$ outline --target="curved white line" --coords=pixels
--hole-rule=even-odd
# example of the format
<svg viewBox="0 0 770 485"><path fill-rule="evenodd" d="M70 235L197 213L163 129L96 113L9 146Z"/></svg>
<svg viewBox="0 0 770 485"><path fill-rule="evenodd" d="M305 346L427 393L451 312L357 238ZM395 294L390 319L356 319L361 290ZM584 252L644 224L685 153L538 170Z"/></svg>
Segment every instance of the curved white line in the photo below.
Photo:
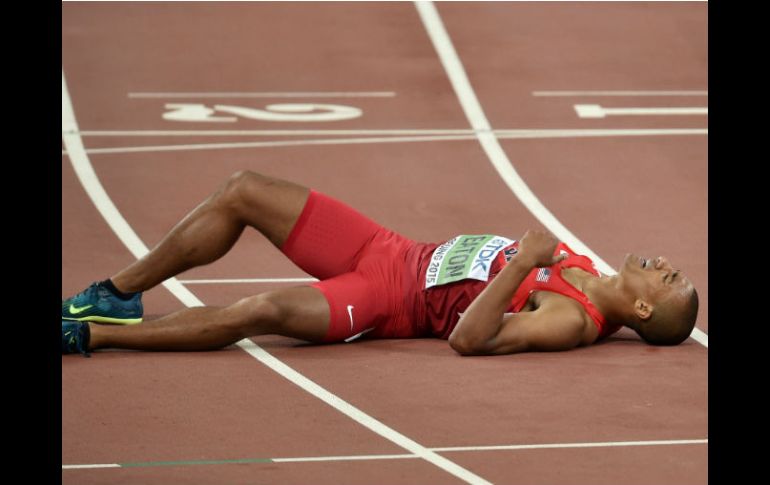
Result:
<svg viewBox="0 0 770 485"><path fill-rule="evenodd" d="M236 344L262 363L301 388L376 433L434 465L469 483L476 484L490 484L487 481L423 446L372 417L307 378L273 356L249 339L243 339ZM111 200L97 177L78 134L63 134L63 140L69 154L72 165L81 183L97 209L118 237L138 260L149 252L147 248L121 214ZM66 85L64 72L62 69L62 133L78 133L78 127ZM187 306L203 306L202 302L175 278L171 278L163 283L169 291Z"/></svg>
<svg viewBox="0 0 770 485"><path fill-rule="evenodd" d="M566 228L537 198L514 168L498 141L486 117L438 13L431 1L416 1L415 6L434 46L467 118L476 132L476 136L487 156L501 177L511 190L535 217L558 238L566 243L577 252L591 258L599 270L608 275L613 275L617 272ZM708 335L696 327L690 336L708 348Z"/></svg>

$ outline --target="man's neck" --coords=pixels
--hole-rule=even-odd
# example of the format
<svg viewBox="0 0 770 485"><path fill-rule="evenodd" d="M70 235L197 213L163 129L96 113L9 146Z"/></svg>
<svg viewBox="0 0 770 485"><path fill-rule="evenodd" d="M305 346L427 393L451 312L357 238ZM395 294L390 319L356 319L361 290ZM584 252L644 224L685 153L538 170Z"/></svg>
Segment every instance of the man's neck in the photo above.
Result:
<svg viewBox="0 0 770 485"><path fill-rule="evenodd" d="M609 324L620 324L625 325L627 318L620 310L619 300L622 296L620 291L617 286L617 281L615 277L604 275L598 277L584 271L580 270L578 271L563 271L562 274L567 280L587 296L588 298L604 317Z"/></svg>

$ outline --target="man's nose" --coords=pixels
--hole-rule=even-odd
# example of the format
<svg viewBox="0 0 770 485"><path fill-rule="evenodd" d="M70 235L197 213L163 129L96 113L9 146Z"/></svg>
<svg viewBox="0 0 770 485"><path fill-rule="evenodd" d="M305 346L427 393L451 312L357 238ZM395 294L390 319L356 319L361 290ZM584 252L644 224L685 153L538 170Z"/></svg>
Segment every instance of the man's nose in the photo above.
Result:
<svg viewBox="0 0 770 485"><path fill-rule="evenodd" d="M670 264L666 258L661 256L656 259L655 268L658 269L670 268Z"/></svg>

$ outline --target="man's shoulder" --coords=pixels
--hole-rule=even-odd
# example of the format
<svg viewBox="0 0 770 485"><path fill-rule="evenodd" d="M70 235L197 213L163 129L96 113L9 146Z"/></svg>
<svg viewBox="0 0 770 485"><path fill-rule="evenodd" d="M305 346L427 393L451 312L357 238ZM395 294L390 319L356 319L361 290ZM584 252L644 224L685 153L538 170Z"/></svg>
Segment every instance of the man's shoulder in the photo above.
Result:
<svg viewBox="0 0 770 485"><path fill-rule="evenodd" d="M552 318L559 321L561 329L581 332L581 344L586 345L592 343L598 338L599 332L593 320L582 304L573 298L558 293L543 291L538 296L539 301L538 310L542 313L547 314Z"/></svg>

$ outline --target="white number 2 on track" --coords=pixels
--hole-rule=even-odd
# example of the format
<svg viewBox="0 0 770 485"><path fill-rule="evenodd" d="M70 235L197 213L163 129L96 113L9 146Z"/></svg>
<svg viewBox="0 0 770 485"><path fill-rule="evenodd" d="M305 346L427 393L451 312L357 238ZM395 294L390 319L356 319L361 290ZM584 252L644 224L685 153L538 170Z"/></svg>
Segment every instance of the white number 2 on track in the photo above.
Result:
<svg viewBox="0 0 770 485"><path fill-rule="evenodd" d="M238 117L255 120L268 121L307 122L338 121L356 118L362 116L362 110L356 107L331 104L273 104L261 109L237 106L215 105L211 108L203 104L166 104L165 108L170 111L163 113L163 119L171 121L196 122L236 122ZM234 116L214 116L215 113L236 115Z"/></svg>

